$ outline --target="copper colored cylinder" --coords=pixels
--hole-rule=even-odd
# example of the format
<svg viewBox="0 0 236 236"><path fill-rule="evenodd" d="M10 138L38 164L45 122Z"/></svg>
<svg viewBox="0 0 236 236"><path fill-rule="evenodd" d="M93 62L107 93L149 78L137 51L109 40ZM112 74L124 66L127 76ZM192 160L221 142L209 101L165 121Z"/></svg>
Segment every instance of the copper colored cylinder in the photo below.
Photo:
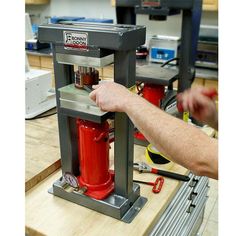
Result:
<svg viewBox="0 0 236 236"><path fill-rule="evenodd" d="M79 67L75 74L75 87L79 88L83 88L84 85L91 85L98 84L99 78L99 74L98 70L96 70L90 67L89 68L85 67Z"/></svg>

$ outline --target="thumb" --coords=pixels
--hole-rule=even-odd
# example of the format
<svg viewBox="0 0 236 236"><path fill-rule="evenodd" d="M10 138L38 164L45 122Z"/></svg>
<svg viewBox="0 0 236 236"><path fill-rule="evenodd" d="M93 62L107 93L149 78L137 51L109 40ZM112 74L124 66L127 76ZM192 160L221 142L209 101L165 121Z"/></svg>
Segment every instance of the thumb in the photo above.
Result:
<svg viewBox="0 0 236 236"><path fill-rule="evenodd" d="M96 101L96 91L95 90L91 92L90 91L89 97L94 101Z"/></svg>

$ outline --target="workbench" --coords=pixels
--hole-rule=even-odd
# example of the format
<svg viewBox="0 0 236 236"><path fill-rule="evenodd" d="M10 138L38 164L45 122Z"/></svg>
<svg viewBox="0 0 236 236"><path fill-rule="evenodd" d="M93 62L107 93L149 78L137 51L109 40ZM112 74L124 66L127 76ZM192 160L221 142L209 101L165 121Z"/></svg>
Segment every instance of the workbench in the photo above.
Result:
<svg viewBox="0 0 236 236"><path fill-rule="evenodd" d="M144 207L130 225L107 216L70 202L52 195L47 192L52 185L53 182L61 176L61 170L58 170L46 179L26 193L26 227L28 228L28 232L32 233L35 230L46 235L68 235L134 235L144 235L149 229L153 227L153 223L157 217L159 217L171 200L179 188L181 184L179 181L165 178L165 182L162 191L158 194L153 194L151 186L141 185L141 196L147 197L148 201ZM148 181L155 181L156 177L155 175L146 173L140 174L135 171L134 174L134 178L136 179ZM145 161L145 148L140 146L135 146L135 160ZM178 165L173 165L169 170L184 174L188 172L186 169Z"/></svg>
<svg viewBox="0 0 236 236"><path fill-rule="evenodd" d="M25 191L27 191L41 181L61 167L60 159L59 142L57 120L57 115L53 115L48 117L39 119L26 120L25 133ZM55 108L51 110L43 114L43 115L55 112L56 110Z"/></svg>
<svg viewBox="0 0 236 236"><path fill-rule="evenodd" d="M44 161L43 159L41 169L34 169L35 173L27 174L27 182L32 179L36 178L39 183L33 187L31 185L26 193L25 212L26 233L29 235L48 235L53 236L64 235L68 236L75 235L148 235L156 224L158 220L163 214L165 210L173 200L182 183L176 180L165 178L165 182L162 191L158 194L153 194L151 186L141 184L141 196L148 198L148 201L140 212L130 224L125 223L108 216L99 213L60 198L48 193L48 189L52 186L53 182L61 176L61 170L56 170L55 165L59 157L59 153L58 140L56 140L57 130L56 114L51 117L30 121L26 121L27 139L26 152L27 156L33 155L33 157L27 159L26 166L33 166L38 155L46 156ZM153 166L168 170L182 174L188 174L188 170L176 164L170 164L161 165L151 165ZM135 145L134 150L134 161L146 161L145 156L145 147ZM153 182L157 176L147 173L140 174L134 170L134 178L140 180L149 181ZM110 151L110 166L113 167L113 148ZM48 174L47 165L52 173L52 174L45 178ZM43 129L39 127L46 123L49 125ZM29 152L38 145L35 153ZM51 149L53 144L55 149L47 153ZM48 159L48 163L44 164L46 159ZM206 132L212 132L212 129Z"/></svg>

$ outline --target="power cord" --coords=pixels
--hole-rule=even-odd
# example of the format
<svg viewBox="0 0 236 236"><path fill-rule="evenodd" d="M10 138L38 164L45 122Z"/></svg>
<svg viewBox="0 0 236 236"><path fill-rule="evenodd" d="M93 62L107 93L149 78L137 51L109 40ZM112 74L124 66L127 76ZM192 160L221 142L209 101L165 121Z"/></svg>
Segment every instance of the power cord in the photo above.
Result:
<svg viewBox="0 0 236 236"><path fill-rule="evenodd" d="M161 65L161 67L163 67L167 65L171 62L173 61L177 61L178 63L179 59L178 57L174 57L176 58L172 58L168 60Z"/></svg>
<svg viewBox="0 0 236 236"><path fill-rule="evenodd" d="M57 111L53 112L47 114L48 111L42 114L46 114L44 115L39 115L35 117L31 118L27 118L24 120L32 120L37 119L44 118L57 114ZM55 110L55 108L54 108L50 110Z"/></svg>

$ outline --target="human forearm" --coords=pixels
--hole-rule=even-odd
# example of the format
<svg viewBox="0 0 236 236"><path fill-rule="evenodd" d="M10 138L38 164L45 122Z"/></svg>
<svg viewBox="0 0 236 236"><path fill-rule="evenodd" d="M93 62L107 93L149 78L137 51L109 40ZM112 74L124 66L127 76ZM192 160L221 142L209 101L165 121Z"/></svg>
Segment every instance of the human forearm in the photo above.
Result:
<svg viewBox="0 0 236 236"><path fill-rule="evenodd" d="M217 142L207 136L201 131L194 127L189 125L182 121L167 114L140 97L136 95L130 97L129 101L124 104L124 110L128 115L138 129L144 134L148 141L155 145L162 153L170 158L177 163L182 165L198 174L205 175L215 178L217 178L217 174L218 162L216 161L217 153Z"/></svg>
<svg viewBox="0 0 236 236"><path fill-rule="evenodd" d="M218 178L218 164L217 149L218 145L217 141L208 137L201 131L196 128L191 126L176 118L169 115L137 95L130 92L123 86L115 83L110 82L100 85L92 86L95 90L90 93L90 98L95 101L100 108L105 111L126 112L137 128L143 133L150 143L154 145L164 154L176 162L191 170L195 173L200 175L204 175L215 178Z"/></svg>

